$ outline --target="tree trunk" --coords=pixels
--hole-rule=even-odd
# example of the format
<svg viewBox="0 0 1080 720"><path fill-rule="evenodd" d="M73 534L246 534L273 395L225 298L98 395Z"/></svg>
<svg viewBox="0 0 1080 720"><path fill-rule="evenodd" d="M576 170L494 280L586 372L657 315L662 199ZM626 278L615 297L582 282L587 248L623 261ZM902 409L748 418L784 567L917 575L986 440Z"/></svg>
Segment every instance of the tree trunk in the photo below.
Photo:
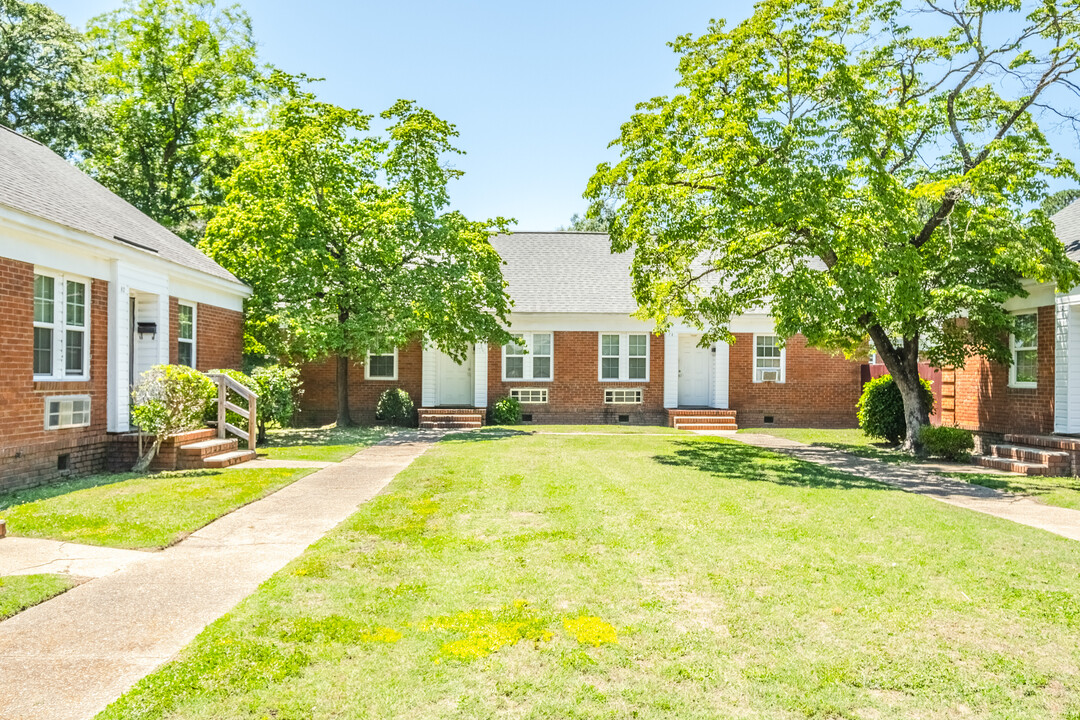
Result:
<svg viewBox="0 0 1080 720"><path fill-rule="evenodd" d="M155 457L160 446L161 442L160 436L156 436L150 447L145 454L141 456L131 470L134 472L145 472Z"/></svg>
<svg viewBox="0 0 1080 720"><path fill-rule="evenodd" d="M903 401L906 432L906 436L901 446L901 450L922 456L924 450L920 435L922 428L929 424L929 408L923 397L918 365L919 353L919 337L904 338L902 347L895 347L879 324L868 329L877 351L897 386Z"/></svg>
<svg viewBox="0 0 1080 720"><path fill-rule="evenodd" d="M352 425L349 407L348 378L348 370L349 358L345 355L339 355L337 358L337 427L344 427Z"/></svg>

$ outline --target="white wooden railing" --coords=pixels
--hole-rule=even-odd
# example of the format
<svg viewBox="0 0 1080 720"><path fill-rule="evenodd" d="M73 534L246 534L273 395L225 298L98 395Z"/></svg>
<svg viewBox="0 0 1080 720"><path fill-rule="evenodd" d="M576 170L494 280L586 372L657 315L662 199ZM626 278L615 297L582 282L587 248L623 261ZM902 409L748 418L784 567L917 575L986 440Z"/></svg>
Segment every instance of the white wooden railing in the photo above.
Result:
<svg viewBox="0 0 1080 720"><path fill-rule="evenodd" d="M218 389L217 400L217 437L226 438L226 432L230 432L246 442L249 450L255 450L257 437L257 394L242 384L227 375L219 373L208 373L208 377L216 384ZM238 414L247 421L247 429L245 430L227 422L227 411ZM244 409L228 400L228 393L230 389L248 401L248 408Z"/></svg>

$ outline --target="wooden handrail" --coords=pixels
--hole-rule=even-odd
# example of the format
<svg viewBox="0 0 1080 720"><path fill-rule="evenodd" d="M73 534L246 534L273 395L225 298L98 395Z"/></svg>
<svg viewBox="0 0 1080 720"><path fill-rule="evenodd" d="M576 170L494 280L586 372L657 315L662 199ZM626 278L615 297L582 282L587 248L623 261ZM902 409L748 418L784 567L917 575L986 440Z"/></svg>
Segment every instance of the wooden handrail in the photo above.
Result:
<svg viewBox="0 0 1080 720"><path fill-rule="evenodd" d="M208 377L216 383L218 389L217 400L217 434L219 438L225 438L227 430L246 442L249 450L255 450L257 437L257 405L258 395L253 391L231 377L222 373L207 373ZM226 414L229 410L247 420L247 428L246 432L242 429L226 421ZM248 401L248 408L245 409L229 401L227 396L230 389Z"/></svg>

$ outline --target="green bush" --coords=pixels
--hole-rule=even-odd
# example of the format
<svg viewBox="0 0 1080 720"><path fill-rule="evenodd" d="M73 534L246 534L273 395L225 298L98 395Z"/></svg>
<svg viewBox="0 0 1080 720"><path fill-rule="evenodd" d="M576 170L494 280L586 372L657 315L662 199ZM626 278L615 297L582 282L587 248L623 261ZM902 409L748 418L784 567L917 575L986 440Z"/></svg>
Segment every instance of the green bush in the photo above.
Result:
<svg viewBox="0 0 1080 720"><path fill-rule="evenodd" d="M376 408L376 419L391 425L407 427L416 426L416 415L414 403L409 395L405 390L398 388L384 391L378 401Z"/></svg>
<svg viewBox="0 0 1080 720"><path fill-rule="evenodd" d="M275 423L281 428L289 425L295 412L297 403L303 392L301 387L300 374L297 368L285 365L276 364L254 368L250 376L254 384L254 389L258 396L257 405L257 415L259 442L266 441L266 427L268 423Z"/></svg>
<svg viewBox="0 0 1080 720"><path fill-rule="evenodd" d="M938 427L927 425L920 430L920 439L929 455L940 457L950 460L959 461L967 459L974 447L974 438L970 431L956 427L942 426Z"/></svg>
<svg viewBox="0 0 1080 720"><path fill-rule="evenodd" d="M886 375L870 381L865 387L857 405L857 414L860 427L868 436L882 438L896 445L906 439L906 427L902 396L891 375ZM922 391L928 407L932 410L934 400L930 382L921 379Z"/></svg>
<svg viewBox="0 0 1080 720"><path fill-rule="evenodd" d="M189 367L178 365L157 365L144 372L133 392L132 422L139 427L140 431L154 436L154 440L147 452L138 460L133 470L141 472L148 468L162 442L180 433L197 429L202 426L208 398L214 393L214 384L206 375Z"/></svg>
<svg viewBox="0 0 1080 720"><path fill-rule="evenodd" d="M521 404L517 399L507 396L496 401L493 407L492 420L492 424L497 425L516 425L521 423L522 419L522 413Z"/></svg>

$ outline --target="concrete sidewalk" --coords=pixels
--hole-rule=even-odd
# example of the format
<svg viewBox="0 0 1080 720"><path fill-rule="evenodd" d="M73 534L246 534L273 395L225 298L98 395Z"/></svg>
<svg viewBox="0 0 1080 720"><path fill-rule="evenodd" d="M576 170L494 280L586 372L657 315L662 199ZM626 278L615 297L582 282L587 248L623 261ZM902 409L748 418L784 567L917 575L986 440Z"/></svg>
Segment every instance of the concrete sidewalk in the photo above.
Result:
<svg viewBox="0 0 1080 720"><path fill-rule="evenodd" d="M0 720L72 720L91 718L130 687L185 647L206 625L221 616L312 543L355 512L360 504L372 498L440 436L433 433L402 433L366 449L344 461L314 473L262 499L214 521L171 548L145 556L0 623Z"/></svg>
<svg viewBox="0 0 1080 720"><path fill-rule="evenodd" d="M765 434L749 433L729 434L725 437L744 443L785 453L806 461L824 465L840 471L885 483L953 505L1044 530L1074 540L1080 540L1080 511L1043 504L1029 497L942 477L929 468L920 467L916 464L898 463L891 464L872 459L862 458L836 449L812 446L795 441Z"/></svg>

